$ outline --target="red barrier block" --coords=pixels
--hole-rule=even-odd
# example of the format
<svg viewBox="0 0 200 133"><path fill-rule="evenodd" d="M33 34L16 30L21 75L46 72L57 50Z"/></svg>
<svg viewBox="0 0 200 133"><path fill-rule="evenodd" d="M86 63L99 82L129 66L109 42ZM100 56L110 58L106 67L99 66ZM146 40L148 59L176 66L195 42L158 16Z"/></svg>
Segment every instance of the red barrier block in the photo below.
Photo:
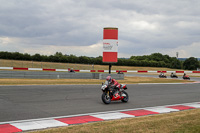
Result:
<svg viewBox="0 0 200 133"><path fill-rule="evenodd" d="M176 71L176 73L184 73L184 71Z"/></svg>
<svg viewBox="0 0 200 133"><path fill-rule="evenodd" d="M96 72L96 70L90 70L90 72Z"/></svg>
<svg viewBox="0 0 200 133"><path fill-rule="evenodd" d="M13 67L13 70L28 70L28 68L21 68Z"/></svg>
<svg viewBox="0 0 200 133"><path fill-rule="evenodd" d="M99 121L103 121L103 119L97 118L92 116L86 115L88 116L80 116L65 118L60 118L55 120L57 120L67 124L79 124L91 122Z"/></svg>
<svg viewBox="0 0 200 133"><path fill-rule="evenodd" d="M179 105L175 106L169 106L166 108L178 109L178 110L182 110L195 109L195 107L186 106L182 105Z"/></svg>
<svg viewBox="0 0 200 133"><path fill-rule="evenodd" d="M125 111L120 113L123 113L136 116L142 116L156 114L160 114L158 112L154 112L146 110L135 110L131 111Z"/></svg>
<svg viewBox="0 0 200 133"><path fill-rule="evenodd" d="M0 125L0 133L11 133L18 132L22 132L22 130L15 127L9 124L2 124L4 125Z"/></svg>
<svg viewBox="0 0 200 133"><path fill-rule="evenodd" d="M98 70L98 72L104 72L104 70Z"/></svg>
<svg viewBox="0 0 200 133"><path fill-rule="evenodd" d="M56 69L43 69L43 71L56 71Z"/></svg>
<svg viewBox="0 0 200 133"><path fill-rule="evenodd" d="M192 71L192 73L200 73L200 71Z"/></svg>
<svg viewBox="0 0 200 133"><path fill-rule="evenodd" d="M119 71L122 72L127 72L127 70L120 70L116 70L117 74Z"/></svg>

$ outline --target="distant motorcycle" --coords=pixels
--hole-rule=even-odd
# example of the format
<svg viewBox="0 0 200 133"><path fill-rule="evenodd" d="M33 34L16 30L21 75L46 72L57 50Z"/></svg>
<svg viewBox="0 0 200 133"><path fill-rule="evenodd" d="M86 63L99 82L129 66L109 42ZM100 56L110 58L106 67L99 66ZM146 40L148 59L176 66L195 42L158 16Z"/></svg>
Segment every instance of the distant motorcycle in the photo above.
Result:
<svg viewBox="0 0 200 133"><path fill-rule="evenodd" d="M159 75L159 78L167 78L167 76L162 73L162 74Z"/></svg>
<svg viewBox="0 0 200 133"><path fill-rule="evenodd" d="M183 79L186 80L190 80L190 77L187 75L183 75Z"/></svg>
<svg viewBox="0 0 200 133"><path fill-rule="evenodd" d="M129 98L128 94L125 90L127 89L127 86L125 84L121 84L121 86L120 91L113 88L108 84L108 81L105 81L104 85L102 82L102 86L101 89L103 93L101 97L103 102L106 104L108 104L112 101L116 101L121 100L123 102L128 102Z"/></svg>
<svg viewBox="0 0 200 133"><path fill-rule="evenodd" d="M172 73L170 76L172 78L178 78L178 76L177 75Z"/></svg>

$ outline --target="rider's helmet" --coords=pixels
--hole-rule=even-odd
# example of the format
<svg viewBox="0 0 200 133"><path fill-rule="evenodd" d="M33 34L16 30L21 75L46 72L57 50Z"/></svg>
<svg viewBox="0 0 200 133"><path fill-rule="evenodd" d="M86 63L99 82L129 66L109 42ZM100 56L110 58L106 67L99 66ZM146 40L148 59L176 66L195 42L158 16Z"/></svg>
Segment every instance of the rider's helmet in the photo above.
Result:
<svg viewBox="0 0 200 133"><path fill-rule="evenodd" d="M111 76L107 76L106 80L110 83L112 81L112 77Z"/></svg>

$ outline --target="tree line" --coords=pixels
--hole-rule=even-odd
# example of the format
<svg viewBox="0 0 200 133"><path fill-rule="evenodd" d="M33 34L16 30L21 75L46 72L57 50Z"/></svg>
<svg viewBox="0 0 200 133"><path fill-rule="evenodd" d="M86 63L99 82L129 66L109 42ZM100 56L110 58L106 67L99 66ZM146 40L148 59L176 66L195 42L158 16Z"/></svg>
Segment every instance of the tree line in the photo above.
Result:
<svg viewBox="0 0 200 133"><path fill-rule="evenodd" d="M165 67L169 68L180 69L195 70L200 67L200 63L196 58L192 57L189 58L184 61L181 61L179 60L175 57L171 57L168 55L163 55L160 53L154 53L150 55L136 56L131 56L131 57L127 59L123 58L118 58L118 62L114 64L116 65L123 66L136 66L155 67ZM65 55L60 52L57 52L53 55L48 55L50 56L45 55L41 55L37 53L33 55L27 54L29 53L9 52L0 51L0 59L8 59L17 60L36 61L51 62L70 63L92 64L97 64L101 65L106 64L102 62L102 56L96 57L78 56L80 57L70 54L72 55Z"/></svg>

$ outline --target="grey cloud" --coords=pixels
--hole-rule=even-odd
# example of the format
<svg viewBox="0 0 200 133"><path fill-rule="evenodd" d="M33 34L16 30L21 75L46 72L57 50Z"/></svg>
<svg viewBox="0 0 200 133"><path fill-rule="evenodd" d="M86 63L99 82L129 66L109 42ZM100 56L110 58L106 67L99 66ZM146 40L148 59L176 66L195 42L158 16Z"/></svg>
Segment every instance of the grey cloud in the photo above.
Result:
<svg viewBox="0 0 200 133"><path fill-rule="evenodd" d="M174 49L181 46L186 46L199 41L200 27L199 10L200 1L196 0L175 0L177 1L170 0L166 1L154 0L138 0L134 1L130 0L123 1L109 0L102 1L84 0L86 1L78 0L60 0L56 1L50 0L36 0L32 1L28 0L0 0L1 3L0 8L0 36L23 39L22 43L30 45L44 45L67 46L86 46L94 44L102 40L103 32L103 27L113 26L119 28L119 40L127 40L120 44L120 52L132 55L133 53L142 54L146 51L150 51L149 47L155 50L164 49Z"/></svg>

